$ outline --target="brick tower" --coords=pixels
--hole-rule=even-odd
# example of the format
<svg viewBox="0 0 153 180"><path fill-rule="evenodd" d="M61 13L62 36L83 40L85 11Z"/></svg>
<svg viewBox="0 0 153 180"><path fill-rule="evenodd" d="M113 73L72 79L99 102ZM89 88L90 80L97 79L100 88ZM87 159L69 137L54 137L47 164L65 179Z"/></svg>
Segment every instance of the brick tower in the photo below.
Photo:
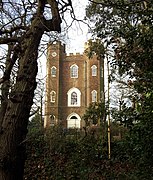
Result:
<svg viewBox="0 0 153 180"><path fill-rule="evenodd" d="M85 53L81 54L79 53L66 55L65 49L65 45L58 41L58 42L52 44L48 44L47 59L47 65L46 88L45 107L44 128L52 126L58 123L62 124L66 128L81 128L85 125L82 117L84 114L86 109L91 102L98 102L103 99L104 89L104 65L103 60L98 60L96 54L90 60ZM87 48L87 42L85 45Z"/></svg>

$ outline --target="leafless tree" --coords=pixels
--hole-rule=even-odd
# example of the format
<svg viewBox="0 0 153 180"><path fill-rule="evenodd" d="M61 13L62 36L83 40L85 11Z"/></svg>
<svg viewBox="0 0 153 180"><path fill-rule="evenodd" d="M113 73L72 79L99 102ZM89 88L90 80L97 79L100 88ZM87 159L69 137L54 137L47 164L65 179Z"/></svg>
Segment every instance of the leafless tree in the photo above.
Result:
<svg viewBox="0 0 153 180"><path fill-rule="evenodd" d="M0 120L0 180L19 180L23 179L23 175L25 156L25 139L27 132L27 128L30 111L33 102L34 92L37 86L36 77L38 70L38 51L42 37L47 32L61 32L61 25L64 12L68 11L73 14L73 10L71 0L22 0L9 0L3 1L0 1L0 44L5 46L8 50L0 58L0 62L1 74L3 74L0 80L1 88L1 97Z"/></svg>

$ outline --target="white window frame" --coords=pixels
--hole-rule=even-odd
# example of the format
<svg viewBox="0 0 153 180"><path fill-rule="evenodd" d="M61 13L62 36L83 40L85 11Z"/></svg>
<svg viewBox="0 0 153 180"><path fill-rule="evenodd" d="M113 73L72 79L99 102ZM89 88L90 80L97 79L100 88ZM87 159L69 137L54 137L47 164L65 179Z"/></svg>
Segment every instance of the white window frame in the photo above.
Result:
<svg viewBox="0 0 153 180"><path fill-rule="evenodd" d="M91 92L92 102L97 102L97 92L98 91L94 90Z"/></svg>
<svg viewBox="0 0 153 180"><path fill-rule="evenodd" d="M97 67L98 66L94 65L91 67L92 71L92 76L97 76Z"/></svg>
<svg viewBox="0 0 153 180"><path fill-rule="evenodd" d="M73 78L78 78L78 66L75 64L73 64L70 68L70 77Z"/></svg>
<svg viewBox="0 0 153 180"><path fill-rule="evenodd" d="M68 107L80 107L81 105L81 93L79 89L77 88L71 88L67 93L68 99L68 103L67 101ZM76 96L77 99L75 100L75 104L74 101L72 101L72 96L75 92Z"/></svg>
<svg viewBox="0 0 153 180"><path fill-rule="evenodd" d="M51 75L52 77L56 77L56 69L58 69L54 66L52 67L51 68Z"/></svg>
<svg viewBox="0 0 153 180"><path fill-rule="evenodd" d="M79 115L73 112L73 113L70 114L67 118L67 128L80 128L81 126L81 119ZM74 117L76 118L73 118Z"/></svg>
<svg viewBox="0 0 153 180"><path fill-rule="evenodd" d="M51 91L50 94L50 101L51 103L55 103L56 99L56 92L55 91Z"/></svg>

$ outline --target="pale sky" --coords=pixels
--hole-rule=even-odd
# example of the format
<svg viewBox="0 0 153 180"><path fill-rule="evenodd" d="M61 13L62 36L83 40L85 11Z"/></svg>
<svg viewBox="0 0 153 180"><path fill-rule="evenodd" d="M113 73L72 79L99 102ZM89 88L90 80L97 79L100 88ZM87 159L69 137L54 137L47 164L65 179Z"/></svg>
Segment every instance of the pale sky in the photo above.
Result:
<svg viewBox="0 0 153 180"><path fill-rule="evenodd" d="M89 40L91 36L88 32L88 26L86 25L82 22L78 21L74 21L71 27L70 27L65 39L66 39L65 46L66 44L66 52L67 54L72 53L83 53L84 49L84 43L88 41ZM79 20L83 20L85 16L85 10L87 3L88 5L88 0L72 0L73 5L75 14L77 19ZM41 65L41 68L39 68L39 73L40 77L45 78L46 74L46 58L47 57L43 56L43 60L39 61ZM104 62L105 84L105 94L106 100L107 102L108 92L108 75L107 66L107 62L108 61L104 60L105 64ZM71 19L69 23L71 23L72 20ZM110 83L110 87L111 89L111 85ZM67 20L68 22L68 19ZM111 95L111 92L110 93Z"/></svg>
<svg viewBox="0 0 153 180"><path fill-rule="evenodd" d="M84 43L89 39L88 28L84 23L79 21L75 21L72 26L69 30L68 35L68 39L66 45L66 49L67 53L74 53L78 52L82 53L84 50ZM88 3L88 0L73 0L72 3L74 4L72 4L74 8L74 12L78 20L83 20L85 15L85 8Z"/></svg>
<svg viewBox="0 0 153 180"><path fill-rule="evenodd" d="M77 20L73 22L72 26L69 27L67 34L65 38L66 52L67 54L72 53L83 53L84 49L84 45L90 38L90 36L88 32L88 26L82 22ZM73 6L76 19L81 20L83 20L85 16L85 10L87 3L88 5L88 0L72 0L72 4ZM44 54L39 61L39 74L40 78L43 78L45 75L46 77L46 57ZM67 17L65 15L65 20L67 21L68 25L70 25L72 21L69 14L71 12L68 12Z"/></svg>

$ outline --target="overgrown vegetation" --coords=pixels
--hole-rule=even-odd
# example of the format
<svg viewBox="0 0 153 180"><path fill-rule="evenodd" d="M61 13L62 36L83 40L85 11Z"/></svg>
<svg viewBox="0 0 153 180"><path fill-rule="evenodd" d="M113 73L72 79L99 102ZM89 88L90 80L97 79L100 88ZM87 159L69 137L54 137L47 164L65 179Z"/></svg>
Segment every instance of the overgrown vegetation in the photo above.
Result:
<svg viewBox="0 0 153 180"><path fill-rule="evenodd" d="M93 27L91 31L95 40L94 46L90 49L100 57L104 57L110 65L112 70L111 76L109 80L115 80L118 75L121 83L125 84L127 89L132 89L132 94L125 96L131 104L127 106L123 95L120 99L119 106L111 111L111 116L115 122L111 124L111 130L114 135L111 139L111 159L108 159L107 140L107 133L103 134L101 128L94 132L89 129L85 135L75 130L70 133L66 133L59 127L55 127L44 135L37 136L37 141L28 141L28 157L26 162L25 177L29 178L30 176L34 179L104 179L126 179L130 180L149 179L153 179L153 156L152 152L153 146L153 88L153 59L153 5L152 1L131 1L125 0L109 1L111 0L94 1L90 1L87 10L86 18L92 23ZM96 105L91 105L87 111L84 117L87 123L97 124L98 120L101 116ZM29 167L33 167L33 172L31 175ZM41 153L39 153L41 148L38 146L43 146ZM92 51L88 56L92 56ZM36 158L40 159L40 161L36 161ZM33 178L34 173L37 177ZM30 152L34 149L34 153ZM42 166L39 162L43 163Z"/></svg>
<svg viewBox="0 0 153 180"><path fill-rule="evenodd" d="M102 135L100 127L98 133L91 131L87 131L85 135L75 129L69 132L67 132L60 127L54 127L47 132L44 132L38 115L32 127L33 120L30 124L28 137L26 139L28 120L31 106L33 102L34 92L36 84L38 49L41 39L45 32L61 31L61 18L66 10L70 11L73 18L73 8L70 0L66 1L46 1L40 0L38 1L1 1L0 14L1 17L0 44L7 44L7 50L1 58L1 72L3 72L3 76L0 80L2 93L1 97L0 122L0 143L1 147L0 156L0 179L22 179L25 156L25 142L27 142L27 157L24 178L29 179L102 179L129 179L133 180L146 179L153 179L153 156L152 152L153 146L153 61L153 4L152 0L142 1L137 0L133 1L125 0L89 0L89 5L87 9L86 19L92 22L93 27L91 31L95 40L94 47L90 49L95 51L99 57L103 57L107 59L112 68L115 73L117 72L121 79L126 76L128 79L126 83L128 87L133 88L135 94L128 97L132 105L129 107L123 102L119 108L116 108L112 114L113 119L121 124L124 132L126 131L126 135L120 139L112 138L111 145L111 160L107 159L107 135ZM88 116L87 120L97 123L97 118L102 117L96 115L94 110L92 116ZM111 124L111 130L120 129L117 124ZM110 80L115 80L116 76L111 74ZM51 18L49 20L44 14ZM88 55L91 56L92 52ZM13 74L16 74L14 78Z"/></svg>
<svg viewBox="0 0 153 180"><path fill-rule="evenodd" d="M128 154L125 153L126 149L124 142L120 141L112 141L112 160L108 160L107 155L107 137L104 141L100 135L101 129L99 131L99 137L89 131L86 137L84 133L74 129L66 133L65 133L61 127L52 127L52 128L45 133L45 134L41 131L29 133L29 139L27 145L27 159L25 167L25 172L24 179L80 179L84 180L93 179L115 179L130 178L133 171L133 164L129 163Z"/></svg>
<svg viewBox="0 0 153 180"><path fill-rule="evenodd" d="M91 31L94 39L98 38L101 43L103 43L105 48L104 55L111 67L113 71L119 75L121 82L125 82L128 88L132 88L134 91L133 95L126 96L131 103L131 106L127 106L123 98L119 107L116 107L112 115L115 120L126 126L129 130L127 138L120 148L120 152L125 152L126 155L135 168L134 174L136 179L152 179L153 159L152 151L153 147L153 104L153 90L152 86L153 82L153 43L153 5L152 1L137 1L119 0L115 1L104 0L100 1L92 1L87 8L86 18L92 23L93 27ZM110 79L116 80L115 74L113 73Z"/></svg>
<svg viewBox="0 0 153 180"><path fill-rule="evenodd" d="M112 137L111 140L111 160L108 159L107 138L107 133L103 139L102 129L99 129L98 132L93 133L92 131L88 131L86 136L84 132L77 129L71 129L66 131L62 127L58 126L53 127L44 132L41 125L38 125L40 121L40 116L36 115L36 116L31 122L29 126L29 131L27 139L27 158L26 162L25 167L24 179L53 179L57 180L64 179L80 179L84 180L101 179L126 179L130 180L145 179L152 179L152 171L149 172L149 167L145 163L145 167L138 162L143 160L138 155L138 149L136 136L130 135L128 129L121 126L117 123L112 123L111 126ZM94 133L98 133L98 135ZM139 153L140 155L143 153Z"/></svg>

